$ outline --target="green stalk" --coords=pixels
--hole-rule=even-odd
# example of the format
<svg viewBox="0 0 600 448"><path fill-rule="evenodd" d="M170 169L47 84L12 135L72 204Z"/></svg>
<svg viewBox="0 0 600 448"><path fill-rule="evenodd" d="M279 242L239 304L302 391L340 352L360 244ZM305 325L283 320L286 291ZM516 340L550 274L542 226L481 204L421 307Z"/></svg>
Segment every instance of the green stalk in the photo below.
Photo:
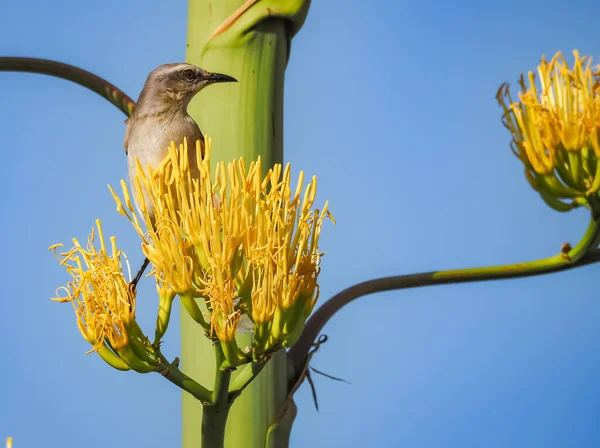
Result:
<svg viewBox="0 0 600 448"><path fill-rule="evenodd" d="M215 355L215 360L217 368L212 396L212 404L204 406L202 417L202 447L224 448L225 431L228 415L231 405L228 399L228 391L232 372L219 369L225 359L220 343L215 343L214 349Z"/></svg>
<svg viewBox="0 0 600 448"><path fill-rule="evenodd" d="M220 408L213 405L205 406L204 405L202 417L202 447L224 448L225 429L230 407L229 405L224 408Z"/></svg>
<svg viewBox="0 0 600 448"><path fill-rule="evenodd" d="M241 42L233 38L231 43L226 35L219 36L206 46L209 34L241 4L240 0L224 0L212 3L210 8L206 0L189 0L187 61L208 70L227 74L236 78L239 83L208 87L192 101L188 110L197 121L205 134L212 138L211 161L217 162L221 160L227 162L243 156L247 162L254 160L260 155L263 159L263 165L267 170L270 165L283 162L283 78L288 55L288 41L283 20L273 20L261 24Z"/></svg>
<svg viewBox="0 0 600 448"><path fill-rule="evenodd" d="M188 394L200 403L210 403L211 392L185 374L174 364L170 364L163 358L160 367L163 370L159 372L168 380L186 392L184 394Z"/></svg>
<svg viewBox="0 0 600 448"><path fill-rule="evenodd" d="M428 272L416 274L402 275L375 279L356 284L337 294L321 305L306 322L304 329L298 340L290 349L288 353L291 382L295 388L303 381L302 373L309 359L310 351L323 327L335 313L355 299L378 292L438 285L517 278L557 272L600 261L600 251L598 247L600 240L600 205L596 198L590 197L592 217L582 238L575 247L564 250L559 254L547 258L531 261L505 265Z"/></svg>
<svg viewBox="0 0 600 448"><path fill-rule="evenodd" d="M291 35L301 27L308 9L309 0L257 0L219 36L210 41L211 34L243 4L243 0L189 0L186 61L208 70L234 76L239 84L211 86L200 93L190 105L188 110L206 135L212 139L211 160L215 163L221 160L228 162L243 155L247 164L261 155L265 172L275 163L283 163L283 85L285 68L288 60ZM274 355L256 378L246 387L231 408L225 433L225 447L265 447L268 429L287 396L287 361L284 350ZM181 329L183 370L202 384L214 380L219 371L213 360L212 342L204 336L202 328L182 308ZM218 418L225 418L222 413L217 416L212 408L202 409L202 405L188 394L183 393L183 448L207 447L208 440L202 443L202 419L210 419L210 426L219 422ZM289 431L282 438L279 446L287 446Z"/></svg>

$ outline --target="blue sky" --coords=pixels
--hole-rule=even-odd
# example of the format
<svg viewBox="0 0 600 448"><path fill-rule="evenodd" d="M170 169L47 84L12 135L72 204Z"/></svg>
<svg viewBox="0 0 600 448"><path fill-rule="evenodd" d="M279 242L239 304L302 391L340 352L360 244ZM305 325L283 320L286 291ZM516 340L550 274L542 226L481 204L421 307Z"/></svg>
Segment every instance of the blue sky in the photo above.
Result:
<svg viewBox="0 0 600 448"><path fill-rule="evenodd" d="M285 157L294 167L319 176L319 199L328 199L338 224L324 229L321 247L326 251L321 278L322 300L356 282L386 275L523 261L553 255L565 241L576 242L586 228L586 211L560 214L549 209L527 185L520 162L509 152L509 133L502 127L494 93L504 80L514 84L520 72L534 69L542 54L551 56L560 49L569 57L575 48L600 60L599 3L585 0L569 7L562 2L480 2L315 0L304 27L294 40L285 85ZM371 446L384 447L596 447L600 445L600 300L595 283L599 267L591 266L546 277L385 293L363 298L344 309L324 329L330 338L313 359L316 368L352 382L351 386L316 376L321 411L313 409L309 388L304 385L296 395L299 412L292 434L291 447ZM95 356L83 356L88 347L77 331L71 306L52 303L49 298L66 277L46 249L51 244L86 237L97 217L135 262L139 259L138 241L126 220L117 215L105 184L115 185L127 174L123 149L124 115L95 94L61 80L28 74L0 73L0 145L3 155L0 197L3 252L0 263L3 292L0 320L0 437L15 435L15 447L179 446L180 442L180 392L158 376L116 372ZM0 18L0 55L45 57L77 65L104 77L136 98L148 73L158 65L184 59L187 3L152 0L124 2L3 0ZM178 354L179 334L171 329L164 350L172 356ZM139 315L149 325L156 309L150 304Z"/></svg>

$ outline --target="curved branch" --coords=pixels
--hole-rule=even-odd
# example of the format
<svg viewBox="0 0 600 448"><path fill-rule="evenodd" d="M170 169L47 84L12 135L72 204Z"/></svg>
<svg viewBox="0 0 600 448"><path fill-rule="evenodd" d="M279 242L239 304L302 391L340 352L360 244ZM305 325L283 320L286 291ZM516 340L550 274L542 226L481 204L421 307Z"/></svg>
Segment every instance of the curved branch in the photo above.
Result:
<svg viewBox="0 0 600 448"><path fill-rule="evenodd" d="M597 248L599 230L593 219L584 237L575 248L549 258L528 262L509 265L421 273L380 278L363 282L350 287L334 296L327 301L308 319L301 335L297 341L288 351L288 359L293 371L293 377L290 384L295 384L299 379L298 372L302 372L306 364L311 347L324 326L341 308L360 297L379 292L437 285L528 277L563 271L590 264L600 262L600 252Z"/></svg>
<svg viewBox="0 0 600 448"><path fill-rule="evenodd" d="M126 94L115 86L102 78L90 72L74 66L50 60L24 57L0 57L0 71L6 71L25 72L43 74L60 78L73 82L87 88L108 100L112 104L118 108L128 116L130 116L135 106L135 102Z"/></svg>

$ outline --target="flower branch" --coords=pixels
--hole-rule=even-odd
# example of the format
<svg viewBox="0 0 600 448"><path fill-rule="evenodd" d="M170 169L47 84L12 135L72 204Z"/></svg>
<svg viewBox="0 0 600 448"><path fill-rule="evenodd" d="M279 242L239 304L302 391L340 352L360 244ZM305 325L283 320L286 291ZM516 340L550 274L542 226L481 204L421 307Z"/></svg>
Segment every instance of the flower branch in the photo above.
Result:
<svg viewBox="0 0 600 448"><path fill-rule="evenodd" d="M0 71L26 72L39 74L43 74L60 78L67 80L82 86L98 94L122 111L125 115L130 116L135 106L135 102L121 90L112 84L100 77L90 72L75 66L55 61L44 59L24 57L0 57Z"/></svg>

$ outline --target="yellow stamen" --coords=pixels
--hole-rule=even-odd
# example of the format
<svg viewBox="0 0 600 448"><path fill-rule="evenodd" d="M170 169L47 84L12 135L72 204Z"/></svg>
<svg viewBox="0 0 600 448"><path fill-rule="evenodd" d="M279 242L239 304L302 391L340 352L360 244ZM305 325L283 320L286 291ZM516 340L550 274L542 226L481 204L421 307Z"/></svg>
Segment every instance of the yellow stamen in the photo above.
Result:
<svg viewBox="0 0 600 448"><path fill-rule="evenodd" d="M110 237L112 253L108 255L100 221L95 221L100 242L100 251L94 246L95 230L93 229L88 239L88 244L84 249L77 239L73 240L74 246L70 251L58 254L57 250L63 245L57 244L50 246L61 265L65 267L74 280L57 290L57 296L53 300L72 303L76 313L78 326L82 334L94 347L89 352L97 350L108 341L114 350L126 345L128 337L126 327L135 317L135 299L128 290L128 283L122 274L123 258L129 272L129 264L123 253L117 249L115 237ZM61 290L65 295L59 296Z"/></svg>
<svg viewBox="0 0 600 448"><path fill-rule="evenodd" d="M279 308L281 316L285 316L285 310L300 306L304 319L311 311L318 295L319 260L322 255L318 248L318 240L324 217L332 218L326 204L322 211L312 210L317 188L316 176L303 190L304 173L300 173L295 189L291 188L291 166L276 165L264 175L261 159L251 162L247 170L243 158L227 164L220 163L216 166L214 178L210 176L210 139L206 138L204 158L197 156L196 164L189 164L187 143L177 148L172 144L166 157L156 170L144 169L138 164L134 195L140 211L133 208L127 187L123 185L123 201L113 193L118 209L122 208L143 240L142 249L155 267L153 272L161 285L166 284L176 293L205 297L212 329L218 338L227 343L234 340L239 320L245 312L255 325L270 324ZM153 206L153 217L146 212L146 201ZM252 284L250 293L240 291L243 286ZM192 165L197 166L197 174L192 176Z"/></svg>
<svg viewBox="0 0 600 448"><path fill-rule="evenodd" d="M521 89L518 102L513 102L507 84L502 85L498 92L497 98L504 112L503 122L512 134L511 148L515 154L525 165L527 178L536 190L542 190L543 196L564 199L589 195L595 178L600 154L600 144L598 130L600 126L600 69L592 69L590 57L582 57L574 50L574 64L571 68L559 51L549 62L543 57L538 68L539 89L536 83L536 76L530 72L527 77L528 87L522 74L519 82Z"/></svg>

